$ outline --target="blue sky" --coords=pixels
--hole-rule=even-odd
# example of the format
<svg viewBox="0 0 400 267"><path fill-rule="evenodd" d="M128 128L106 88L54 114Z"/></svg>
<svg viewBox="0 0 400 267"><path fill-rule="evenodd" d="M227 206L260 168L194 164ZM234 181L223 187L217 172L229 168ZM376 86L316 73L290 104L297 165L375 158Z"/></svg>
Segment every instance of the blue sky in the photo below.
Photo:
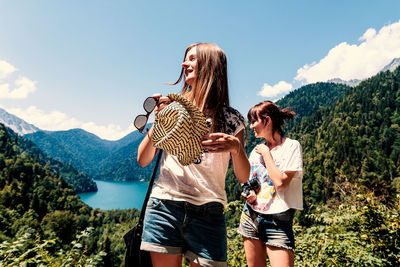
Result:
<svg viewBox="0 0 400 267"><path fill-rule="evenodd" d="M12 1L0 0L0 107L44 130L64 130L74 128L82 128L105 139L119 139L133 130L132 123L135 116L143 112L142 103L146 97L158 92L165 94L179 92L181 86L170 86L165 83L177 81L185 48L194 42L209 42L218 44L227 54L231 99L231 104L245 115L251 106L265 99L275 100L304 84L339 77L346 80L355 78L364 79L373 75L394 58L400 56L400 1L237 1L233 0L177 1L110 1L94 0L78 1L24 0Z"/></svg>

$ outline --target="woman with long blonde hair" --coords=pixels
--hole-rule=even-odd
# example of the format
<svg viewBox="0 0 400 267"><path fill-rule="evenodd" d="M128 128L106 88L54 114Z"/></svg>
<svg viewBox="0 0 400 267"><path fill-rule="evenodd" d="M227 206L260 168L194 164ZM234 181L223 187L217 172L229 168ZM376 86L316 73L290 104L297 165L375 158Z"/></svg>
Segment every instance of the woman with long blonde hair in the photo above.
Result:
<svg viewBox="0 0 400 267"><path fill-rule="evenodd" d="M227 200L225 190L225 178L230 159L239 182L245 182L249 176L250 166L244 148L244 133L245 125L243 117L234 109L230 107L229 97L226 55L222 49L215 44L203 43L197 43L189 46L185 52L181 73L177 82L185 82L180 94L188 99L201 110L211 123L210 132L203 137L201 144L208 152L203 155L199 164L182 165L175 156L165 152L162 157L158 181L155 184L146 210L141 249L151 252L152 263L154 267L177 266L182 266L182 254L191 266L227 266L227 248L225 219L223 213ZM138 151L138 161L141 166L147 166L159 151L153 145L151 138L153 127L140 144ZM155 110L155 115L170 102L169 98L158 94L153 96L157 98L159 104Z"/></svg>

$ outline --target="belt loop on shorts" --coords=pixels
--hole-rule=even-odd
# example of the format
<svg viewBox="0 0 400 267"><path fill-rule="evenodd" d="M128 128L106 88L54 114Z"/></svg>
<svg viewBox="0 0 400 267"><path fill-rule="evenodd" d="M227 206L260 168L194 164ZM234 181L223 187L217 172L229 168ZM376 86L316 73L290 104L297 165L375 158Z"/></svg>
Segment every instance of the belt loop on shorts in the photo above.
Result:
<svg viewBox="0 0 400 267"><path fill-rule="evenodd" d="M207 209L208 205L204 204L206 205L202 205L202 213L201 211L202 216L206 216L207 214Z"/></svg>
<svg viewBox="0 0 400 267"><path fill-rule="evenodd" d="M185 204L183 206L186 213L189 209L190 207L190 204L189 203L185 201L183 204Z"/></svg>

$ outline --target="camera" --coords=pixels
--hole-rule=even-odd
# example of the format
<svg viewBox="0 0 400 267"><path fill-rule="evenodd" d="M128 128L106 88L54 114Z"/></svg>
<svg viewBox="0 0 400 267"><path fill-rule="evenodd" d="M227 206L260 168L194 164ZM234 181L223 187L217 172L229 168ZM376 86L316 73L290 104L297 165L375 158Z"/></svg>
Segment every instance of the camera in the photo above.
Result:
<svg viewBox="0 0 400 267"><path fill-rule="evenodd" d="M247 196L249 195L251 190L254 190L256 194L258 193L261 187L260 181L256 178L252 178L247 181L242 185L243 191L243 193Z"/></svg>

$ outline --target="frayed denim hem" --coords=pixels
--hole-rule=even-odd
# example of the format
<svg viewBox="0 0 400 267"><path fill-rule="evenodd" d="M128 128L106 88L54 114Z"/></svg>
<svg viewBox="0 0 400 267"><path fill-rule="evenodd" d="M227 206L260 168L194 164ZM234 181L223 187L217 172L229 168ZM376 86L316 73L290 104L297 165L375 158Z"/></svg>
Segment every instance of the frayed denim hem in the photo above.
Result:
<svg viewBox="0 0 400 267"><path fill-rule="evenodd" d="M268 242L263 243L267 246L270 246L284 249L293 251L294 253L295 249L286 245L282 244L279 244Z"/></svg>

